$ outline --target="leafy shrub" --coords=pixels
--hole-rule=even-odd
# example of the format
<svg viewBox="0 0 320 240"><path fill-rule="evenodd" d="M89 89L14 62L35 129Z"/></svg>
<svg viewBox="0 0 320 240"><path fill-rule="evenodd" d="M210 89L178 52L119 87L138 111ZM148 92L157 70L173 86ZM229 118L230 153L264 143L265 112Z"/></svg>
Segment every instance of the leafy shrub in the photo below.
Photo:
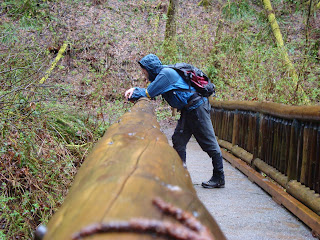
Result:
<svg viewBox="0 0 320 240"><path fill-rule="evenodd" d="M23 18L42 17L46 16L48 12L47 13L46 9L48 6L46 2L47 1L41 0L5 0L0 3L1 8L11 17L20 19Z"/></svg>

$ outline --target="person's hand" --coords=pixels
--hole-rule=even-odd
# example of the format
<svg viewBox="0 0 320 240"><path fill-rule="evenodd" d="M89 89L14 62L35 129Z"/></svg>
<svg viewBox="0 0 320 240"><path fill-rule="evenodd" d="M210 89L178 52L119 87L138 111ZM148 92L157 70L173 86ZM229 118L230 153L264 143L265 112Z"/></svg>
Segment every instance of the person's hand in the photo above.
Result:
<svg viewBox="0 0 320 240"><path fill-rule="evenodd" d="M125 93L125 97L127 100L130 99L135 89L136 88L132 88L128 89Z"/></svg>

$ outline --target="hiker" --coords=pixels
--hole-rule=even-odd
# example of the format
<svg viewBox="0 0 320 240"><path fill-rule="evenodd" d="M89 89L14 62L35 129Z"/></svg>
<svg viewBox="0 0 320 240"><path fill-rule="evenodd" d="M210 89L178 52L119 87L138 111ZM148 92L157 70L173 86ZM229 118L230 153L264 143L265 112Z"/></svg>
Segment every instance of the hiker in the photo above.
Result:
<svg viewBox="0 0 320 240"><path fill-rule="evenodd" d="M198 94L195 89L191 86L179 75L177 71L162 64L158 57L152 53L142 58L138 63L142 69L143 74L151 82L147 88L142 88L136 87L128 89L125 93L126 100L135 101L142 97L153 98L160 95L168 102L171 107L176 108L181 111L181 116L178 122L172 137L173 147L179 155L185 168L186 166L186 146L192 135L194 136L201 147L212 159L213 170L213 174L210 180L202 183L203 188L222 188L225 184L223 166L222 156L220 148L216 139L210 116L210 112L211 106L207 97L203 97Z"/></svg>

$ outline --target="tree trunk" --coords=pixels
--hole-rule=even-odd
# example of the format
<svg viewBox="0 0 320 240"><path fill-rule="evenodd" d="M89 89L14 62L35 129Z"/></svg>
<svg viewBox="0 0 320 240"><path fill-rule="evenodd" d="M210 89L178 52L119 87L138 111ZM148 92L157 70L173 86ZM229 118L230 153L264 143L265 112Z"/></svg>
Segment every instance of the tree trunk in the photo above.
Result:
<svg viewBox="0 0 320 240"><path fill-rule="evenodd" d="M170 0L170 1L167 13L167 19L166 26L165 37L166 41L172 41L175 39L176 35L176 18L178 6L178 0Z"/></svg>
<svg viewBox="0 0 320 240"><path fill-rule="evenodd" d="M177 30L176 19L178 7L178 0L170 0L169 6L168 7L167 16L166 29L165 33L164 50L167 58L171 60L174 60L177 52L176 41L176 32Z"/></svg>
<svg viewBox="0 0 320 240"><path fill-rule="evenodd" d="M165 38L164 47L166 56L170 58L174 58L176 51L176 35L177 29L176 20L178 5L178 0L170 0L170 1L167 13L167 20L166 25ZM172 116L176 116L176 112L177 110L173 108L171 108L172 112Z"/></svg>
<svg viewBox="0 0 320 240"><path fill-rule="evenodd" d="M312 8L313 1L311 0L309 2L308 13L306 21L306 34L305 32L306 36L306 52L309 47L309 36L310 24L310 20L311 16ZM307 51L306 54L307 56Z"/></svg>
<svg viewBox="0 0 320 240"><path fill-rule="evenodd" d="M289 73L293 80L293 86L296 86L296 95L301 96L303 100L303 103L309 103L310 101L306 95L303 89L299 83L299 81L298 76L285 48L281 32L273 11L272 6L270 0L263 0L264 6L267 12L269 21L278 46L282 55L283 59L284 62L287 68Z"/></svg>
<svg viewBox="0 0 320 240"><path fill-rule="evenodd" d="M59 61L63 56L63 55L66 50L68 46L68 42L66 41L61 47L57 55L50 68L51 69L48 69L45 75L39 82L39 84L43 84L48 78L50 75L52 71L55 67Z"/></svg>

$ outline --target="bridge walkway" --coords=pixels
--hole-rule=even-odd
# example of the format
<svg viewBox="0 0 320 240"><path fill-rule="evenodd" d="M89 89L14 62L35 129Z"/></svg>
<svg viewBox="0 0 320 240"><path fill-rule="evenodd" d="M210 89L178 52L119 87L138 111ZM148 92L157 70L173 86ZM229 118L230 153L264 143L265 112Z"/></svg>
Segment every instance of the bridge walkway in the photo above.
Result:
<svg viewBox="0 0 320 240"><path fill-rule="evenodd" d="M201 182L210 178L212 171L211 161L207 154L201 150L195 139L192 137L187 146L187 167L199 198L215 219L227 238L230 240L283 240L287 239L302 240L315 240L309 228L302 222L283 207L279 205L263 190L259 186L252 182L243 174L226 161L224 161L224 166L226 178L226 187L222 189L205 189L201 187ZM161 124L162 131L167 137L171 145L171 137L175 126L170 126Z"/></svg>

